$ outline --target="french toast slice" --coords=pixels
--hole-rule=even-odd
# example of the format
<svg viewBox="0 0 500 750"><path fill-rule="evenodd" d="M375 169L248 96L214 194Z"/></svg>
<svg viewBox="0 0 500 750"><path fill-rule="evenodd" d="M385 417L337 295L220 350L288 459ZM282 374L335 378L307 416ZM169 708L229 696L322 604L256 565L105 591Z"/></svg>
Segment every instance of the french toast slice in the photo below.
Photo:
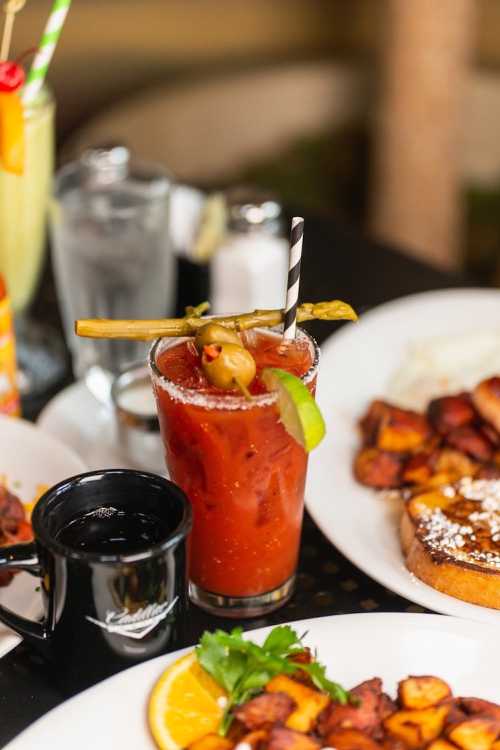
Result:
<svg viewBox="0 0 500 750"><path fill-rule="evenodd" d="M468 602L500 610L500 481L463 479L455 484L435 489L421 489L416 491L406 500L400 527L400 539L408 570L421 580L439 591Z"/></svg>

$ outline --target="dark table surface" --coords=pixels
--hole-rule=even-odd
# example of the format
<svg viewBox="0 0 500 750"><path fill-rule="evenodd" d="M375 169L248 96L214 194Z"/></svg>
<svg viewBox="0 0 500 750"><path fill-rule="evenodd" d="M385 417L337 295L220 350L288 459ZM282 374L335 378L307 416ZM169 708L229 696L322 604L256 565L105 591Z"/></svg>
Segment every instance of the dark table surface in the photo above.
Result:
<svg viewBox="0 0 500 750"><path fill-rule="evenodd" d="M444 274L388 248L375 244L338 228L332 220L308 218L306 224L301 290L301 299L305 301L340 298L350 302L360 313L376 305L403 295L439 288L463 286L465 280ZM328 542L309 517L305 518L296 594L286 606L268 617L246 621L245 628L254 628L275 623L332 614L378 611L423 612L422 608L394 594L358 570ZM63 701L63 697L54 684L49 666L41 661L29 648L22 644L0 660L0 746L4 745L30 724ZM49 270L45 276L35 308L37 314L58 325L56 300ZM195 642L204 629L234 625L234 621L230 622L212 617L193 607L185 643ZM332 332L332 324L310 324L310 329L320 342ZM28 416L33 418L44 403L26 404Z"/></svg>

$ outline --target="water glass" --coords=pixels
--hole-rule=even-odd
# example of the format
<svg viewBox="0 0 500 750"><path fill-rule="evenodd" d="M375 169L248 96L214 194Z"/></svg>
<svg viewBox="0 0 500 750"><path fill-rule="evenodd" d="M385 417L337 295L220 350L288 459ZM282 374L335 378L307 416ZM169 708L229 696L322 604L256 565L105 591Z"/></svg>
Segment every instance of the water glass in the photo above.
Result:
<svg viewBox="0 0 500 750"><path fill-rule="evenodd" d="M79 318L161 318L173 311L175 271L169 236L169 202L171 182L165 171L157 165L132 161L128 150L120 145L86 151L80 160L64 167L56 176L55 194L51 209L52 253L58 293L69 347L72 353L75 377L85 379L90 389L99 399L107 401L113 376L140 360L147 360L147 343L135 341L78 339L74 334L74 321Z"/></svg>

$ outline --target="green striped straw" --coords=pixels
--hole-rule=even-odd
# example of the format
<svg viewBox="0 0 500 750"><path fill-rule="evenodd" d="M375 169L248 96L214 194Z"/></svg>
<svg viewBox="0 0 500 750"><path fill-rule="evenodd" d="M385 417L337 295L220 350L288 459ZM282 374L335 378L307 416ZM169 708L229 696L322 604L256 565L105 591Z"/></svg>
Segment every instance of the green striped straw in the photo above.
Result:
<svg viewBox="0 0 500 750"><path fill-rule="evenodd" d="M33 102L42 87L68 12L71 4L72 0L55 0L46 26L40 44L38 51L35 57L23 91L23 102L26 104Z"/></svg>

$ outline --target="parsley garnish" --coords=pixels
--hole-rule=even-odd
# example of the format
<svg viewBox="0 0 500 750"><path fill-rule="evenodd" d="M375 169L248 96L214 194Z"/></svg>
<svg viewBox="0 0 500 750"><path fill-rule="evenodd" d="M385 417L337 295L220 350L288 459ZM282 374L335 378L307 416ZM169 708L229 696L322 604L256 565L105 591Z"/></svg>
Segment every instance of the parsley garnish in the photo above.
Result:
<svg viewBox="0 0 500 750"><path fill-rule="evenodd" d="M301 637L289 626L276 626L268 635L262 647L242 637L242 628L236 627L229 633L218 629L215 633L205 632L196 648L196 654L200 665L228 692L228 702L221 725L220 732L223 736L227 732L233 717L232 711L234 707L245 702L254 695L260 692L273 677L280 674L292 674L300 669L308 673L315 686L320 690L327 692L335 701L344 704L349 701L349 693L336 683L329 680L326 675L326 668L316 660L307 664L295 663L289 658L304 651Z"/></svg>

